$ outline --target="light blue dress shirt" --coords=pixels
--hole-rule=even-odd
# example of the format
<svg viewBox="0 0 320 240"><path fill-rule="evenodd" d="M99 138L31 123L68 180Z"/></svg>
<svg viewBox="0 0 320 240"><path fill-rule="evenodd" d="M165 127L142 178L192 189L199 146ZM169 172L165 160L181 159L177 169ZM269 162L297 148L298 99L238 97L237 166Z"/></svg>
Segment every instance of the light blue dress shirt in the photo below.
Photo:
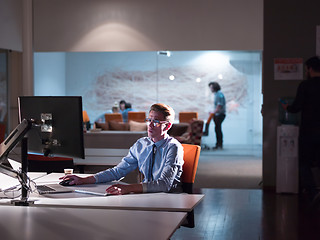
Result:
<svg viewBox="0 0 320 240"><path fill-rule="evenodd" d="M118 165L113 168L95 174L96 183L107 182L118 180L137 168L138 167L140 171L145 177L142 183L144 192L174 192L181 191L180 177L182 173L183 159L183 147L177 140L167 135L165 138L155 143L148 137L141 138L130 148L129 152ZM152 164L152 152L153 144L155 144L157 149L155 154L155 158L152 171L154 181L148 181L149 168Z"/></svg>

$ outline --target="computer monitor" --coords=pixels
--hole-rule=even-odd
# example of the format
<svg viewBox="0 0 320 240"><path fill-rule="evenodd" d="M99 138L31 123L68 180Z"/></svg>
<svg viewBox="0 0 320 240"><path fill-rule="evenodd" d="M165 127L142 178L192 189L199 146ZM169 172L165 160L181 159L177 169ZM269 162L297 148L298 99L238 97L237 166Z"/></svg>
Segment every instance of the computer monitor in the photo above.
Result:
<svg viewBox="0 0 320 240"><path fill-rule="evenodd" d="M74 96L23 96L18 98L19 118L20 124L24 119L31 120L37 124L33 124L32 128L27 132L26 136L28 139L28 153L39 153L48 156L67 156L71 157L84 158L83 124L82 113L82 97Z"/></svg>

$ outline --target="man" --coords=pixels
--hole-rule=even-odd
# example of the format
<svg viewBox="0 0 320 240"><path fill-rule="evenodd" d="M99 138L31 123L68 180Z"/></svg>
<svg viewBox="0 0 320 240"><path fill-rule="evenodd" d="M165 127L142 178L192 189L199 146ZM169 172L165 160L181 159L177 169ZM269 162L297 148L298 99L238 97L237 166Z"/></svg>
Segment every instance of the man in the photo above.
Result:
<svg viewBox="0 0 320 240"><path fill-rule="evenodd" d="M167 134L174 120L174 112L172 108L164 104L155 104L150 107L149 116L146 120L148 127L148 137L141 138L131 147L127 156L123 158L121 162L116 167L103 171L91 176L83 178L75 175L68 175L62 178L65 180L71 180L70 184L74 185L107 182L120 179L138 167L140 172L144 175L144 179L142 183L125 185L123 184L116 184L106 189L107 193L116 195L132 193L155 192L166 192L181 191L180 177L182 173L183 157L183 147L178 141Z"/></svg>
<svg viewBox="0 0 320 240"><path fill-rule="evenodd" d="M216 82L209 82L209 87L212 93L214 93L214 111L210 113L210 115L208 119L205 127L205 131L203 135L207 136L208 134L209 127L212 117L215 124L216 142L216 146L212 148L215 149L222 149L223 147L223 142L222 123L226 116L226 103L224 95L221 91L221 89L220 85Z"/></svg>
<svg viewBox="0 0 320 240"><path fill-rule="evenodd" d="M293 105L283 104L282 105L286 111L293 113L301 112L301 119L299 131L299 183L301 190L305 190L313 196L316 194L316 190L315 181L311 170L314 165L319 167L320 161L319 162L320 152L320 106L319 102L320 80L320 58L316 56L309 59L305 62L306 80L301 82L298 87L296 96L292 104Z"/></svg>

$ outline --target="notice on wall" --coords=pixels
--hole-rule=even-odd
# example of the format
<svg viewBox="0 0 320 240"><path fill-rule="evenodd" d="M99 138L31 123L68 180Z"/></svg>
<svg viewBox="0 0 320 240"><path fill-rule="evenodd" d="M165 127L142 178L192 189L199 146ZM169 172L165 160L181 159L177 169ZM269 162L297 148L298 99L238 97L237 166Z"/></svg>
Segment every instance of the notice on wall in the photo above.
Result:
<svg viewBox="0 0 320 240"><path fill-rule="evenodd" d="M319 56L320 56L320 24L318 27L317 25L316 34L316 55Z"/></svg>
<svg viewBox="0 0 320 240"><path fill-rule="evenodd" d="M275 59L274 60L274 79L277 80L302 80L303 78L303 58L277 58Z"/></svg>

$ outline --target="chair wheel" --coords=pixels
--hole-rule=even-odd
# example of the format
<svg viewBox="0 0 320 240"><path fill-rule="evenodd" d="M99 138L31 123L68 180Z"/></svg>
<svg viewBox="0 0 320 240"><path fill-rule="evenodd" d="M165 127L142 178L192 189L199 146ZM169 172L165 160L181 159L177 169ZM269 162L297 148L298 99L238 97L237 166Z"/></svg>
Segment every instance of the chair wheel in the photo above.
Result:
<svg viewBox="0 0 320 240"><path fill-rule="evenodd" d="M204 145L201 146L202 150L210 150L210 147L204 144Z"/></svg>

